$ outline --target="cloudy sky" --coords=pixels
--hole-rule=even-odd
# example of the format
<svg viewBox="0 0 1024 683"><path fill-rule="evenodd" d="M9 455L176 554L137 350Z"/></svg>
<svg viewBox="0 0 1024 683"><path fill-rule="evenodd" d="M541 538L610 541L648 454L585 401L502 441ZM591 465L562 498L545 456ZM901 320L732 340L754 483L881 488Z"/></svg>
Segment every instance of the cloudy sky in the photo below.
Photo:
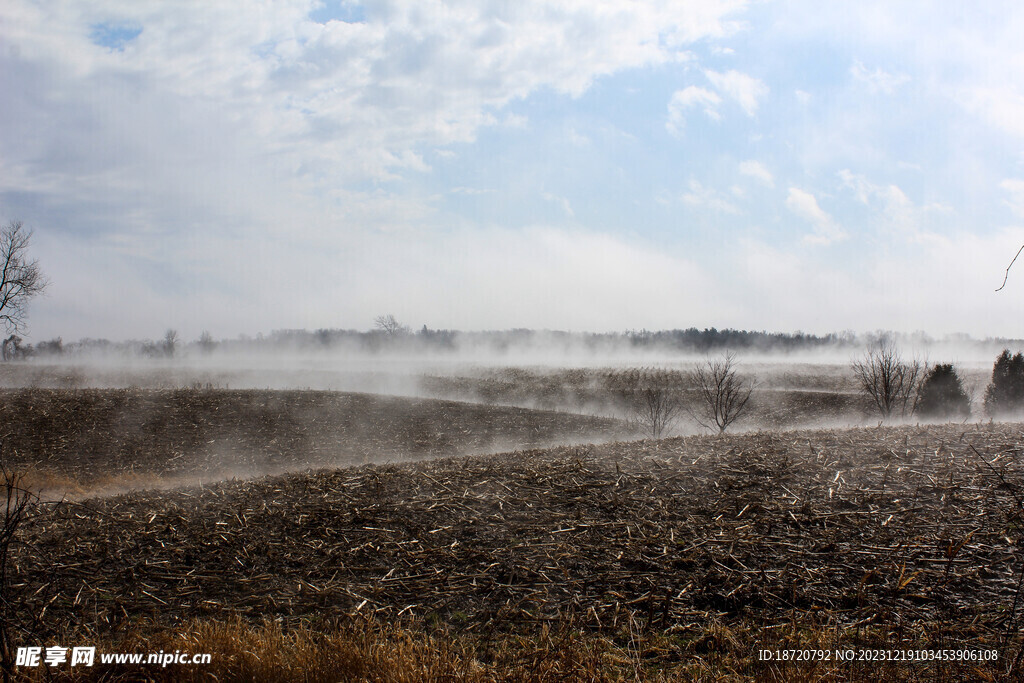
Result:
<svg viewBox="0 0 1024 683"><path fill-rule="evenodd" d="M0 221L21 220L35 231L33 249L52 285L30 310L30 338L158 338L171 326L187 341L206 329L218 338L289 328L369 328L386 311L416 328L613 330L716 326L779 331L896 330L1024 337L1024 263L1012 271L1005 291L993 292L1024 238L1024 10L1019 3L678 0L450 0L184 2L5 0L0 9Z"/></svg>

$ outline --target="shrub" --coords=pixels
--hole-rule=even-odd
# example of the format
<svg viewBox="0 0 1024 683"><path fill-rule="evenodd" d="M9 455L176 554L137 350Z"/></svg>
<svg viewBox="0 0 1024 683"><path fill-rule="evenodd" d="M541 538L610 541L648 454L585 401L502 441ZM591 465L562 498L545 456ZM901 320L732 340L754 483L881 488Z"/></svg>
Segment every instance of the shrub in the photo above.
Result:
<svg viewBox="0 0 1024 683"><path fill-rule="evenodd" d="M970 417L970 399L965 390L961 379L952 364L936 364L924 380L917 405L917 413L923 417L935 418Z"/></svg>
<svg viewBox="0 0 1024 683"><path fill-rule="evenodd" d="M992 380L986 390L984 402L986 413L993 417L1021 411L1024 406L1024 354L1019 352L1011 357L1009 350L1005 348L994 364Z"/></svg>
<svg viewBox="0 0 1024 683"><path fill-rule="evenodd" d="M58 337L51 340L39 342L36 348L37 354L44 356L57 356L62 355L64 351L61 337Z"/></svg>

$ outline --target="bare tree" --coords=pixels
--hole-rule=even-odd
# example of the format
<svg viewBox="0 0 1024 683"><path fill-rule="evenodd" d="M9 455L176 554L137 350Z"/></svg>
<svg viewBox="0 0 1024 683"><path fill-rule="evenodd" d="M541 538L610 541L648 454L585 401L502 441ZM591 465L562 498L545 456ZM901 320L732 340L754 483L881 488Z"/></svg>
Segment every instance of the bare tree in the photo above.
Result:
<svg viewBox="0 0 1024 683"><path fill-rule="evenodd" d="M708 429L717 428L721 434L744 413L755 385L752 380L740 377L736 369L736 355L727 351L719 360L709 359L695 368L689 376L698 393L697 406L690 409L690 414L698 424Z"/></svg>
<svg viewBox="0 0 1024 683"><path fill-rule="evenodd" d="M178 334L176 330L172 329L168 329L165 333L162 345L165 355L172 358L174 356L178 340Z"/></svg>
<svg viewBox="0 0 1024 683"><path fill-rule="evenodd" d="M215 349L217 344L209 331L203 329L197 342L200 349L203 353L210 353Z"/></svg>
<svg viewBox="0 0 1024 683"><path fill-rule="evenodd" d="M24 329L26 320L28 303L35 296L43 292L48 283L40 270L37 260L28 260L28 249L33 231L25 229L21 221L12 221L0 229L0 261L2 265L0 272L0 319L8 332L15 333Z"/></svg>
<svg viewBox="0 0 1024 683"><path fill-rule="evenodd" d="M867 351L862 359L852 361L851 366L857 380L861 387L872 399L883 418L887 419L897 415L904 417L914 411L927 363L916 357L905 361L899 350L890 338L883 337Z"/></svg>
<svg viewBox="0 0 1024 683"><path fill-rule="evenodd" d="M400 324L392 314L388 314L379 316L375 319L375 324L376 328L384 333L389 337L393 337L409 333L409 329L407 326Z"/></svg>
<svg viewBox="0 0 1024 683"><path fill-rule="evenodd" d="M633 412L638 425L654 439L660 439L666 430L672 426L676 420L681 406L677 395L669 387L648 385L634 390L632 396Z"/></svg>

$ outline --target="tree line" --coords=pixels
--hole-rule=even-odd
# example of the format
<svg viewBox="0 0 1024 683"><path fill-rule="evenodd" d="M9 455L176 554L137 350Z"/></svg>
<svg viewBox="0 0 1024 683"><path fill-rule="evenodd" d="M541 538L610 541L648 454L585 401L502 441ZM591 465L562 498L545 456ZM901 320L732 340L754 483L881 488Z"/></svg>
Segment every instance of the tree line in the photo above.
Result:
<svg viewBox="0 0 1024 683"><path fill-rule="evenodd" d="M894 338L891 334L882 332L861 334L845 332L820 335L709 328L691 328L651 332L647 330L597 333L519 328L505 330L469 331L431 328L424 324L416 330L389 315L378 317L375 326L368 330L336 328L274 330L270 333L216 340L207 330L194 340L183 340L172 329L156 340L113 341L105 338L87 338L68 343L59 338L37 343L35 347L21 346L16 357L36 355L111 355L153 357L173 356L176 352L205 353L218 349L231 353L247 353L339 350L366 353L397 351L405 353L455 353L467 349L497 353L534 350L571 353L652 353L713 355L728 351L736 353L794 353L824 351L849 352L876 344L879 339ZM1006 339L982 341L961 337L955 341L979 344L1024 345L1019 341ZM926 344L934 340L916 334L913 341ZM172 333L175 338L169 342L166 335Z"/></svg>

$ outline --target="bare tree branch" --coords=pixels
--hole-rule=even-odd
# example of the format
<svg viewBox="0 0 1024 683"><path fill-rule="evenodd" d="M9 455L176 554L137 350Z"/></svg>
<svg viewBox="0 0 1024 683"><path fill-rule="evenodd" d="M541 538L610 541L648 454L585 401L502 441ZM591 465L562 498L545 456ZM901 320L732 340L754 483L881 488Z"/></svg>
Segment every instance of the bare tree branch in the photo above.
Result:
<svg viewBox="0 0 1024 683"><path fill-rule="evenodd" d="M1011 269L1014 263L1024 249L1024 245L1023 244L1013 259L1010 263L1006 270L1003 283L1000 287L995 290L997 292L1002 290L1005 286L1007 282L1010 269Z"/></svg>

